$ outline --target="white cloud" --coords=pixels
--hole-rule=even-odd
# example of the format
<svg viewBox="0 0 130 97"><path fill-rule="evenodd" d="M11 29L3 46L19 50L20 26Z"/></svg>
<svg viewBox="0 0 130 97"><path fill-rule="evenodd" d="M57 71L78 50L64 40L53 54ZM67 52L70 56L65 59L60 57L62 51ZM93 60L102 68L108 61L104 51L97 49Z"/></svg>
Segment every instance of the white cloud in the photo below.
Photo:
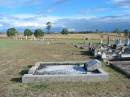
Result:
<svg viewBox="0 0 130 97"><path fill-rule="evenodd" d="M74 28L69 28L68 31L76 31L76 29Z"/></svg>
<svg viewBox="0 0 130 97"><path fill-rule="evenodd" d="M16 14L11 16L17 18L21 19L32 18L36 16L37 15L31 14Z"/></svg>
<svg viewBox="0 0 130 97"><path fill-rule="evenodd" d="M130 7L130 0L112 0L112 3L118 6L125 7L126 8Z"/></svg>
<svg viewBox="0 0 130 97"><path fill-rule="evenodd" d="M103 12L107 11L111 8L93 8L93 11L92 8L83 8L85 9L81 9L79 13L83 15L94 14L96 14L100 12L100 13Z"/></svg>
<svg viewBox="0 0 130 97"><path fill-rule="evenodd" d="M64 2L67 0L54 0L55 3L59 3Z"/></svg>
<svg viewBox="0 0 130 97"><path fill-rule="evenodd" d="M23 6L28 5L26 6L33 5L37 5L42 4L40 3L44 0L0 0L0 6L3 7L10 8L14 8Z"/></svg>
<svg viewBox="0 0 130 97"><path fill-rule="evenodd" d="M60 19L60 17L50 16L44 16L29 14L16 14L18 15L6 16L0 16L1 20L0 18L0 23L2 23L6 24L11 27L13 26L14 27L35 27L36 28L41 27L45 27L47 22L50 21L53 23L57 21L57 19Z"/></svg>
<svg viewBox="0 0 130 97"><path fill-rule="evenodd" d="M122 15L113 16L97 17L90 18L88 19L84 17L85 18L78 18L68 19L70 18L63 19L59 19L56 23L57 25L58 23L60 27L60 25L64 26L63 25L67 28L70 29L74 29L75 31L79 31L83 30L81 31L92 30L98 29L101 30L105 30L103 31L107 30L107 31L109 30L110 31L116 28L117 27L119 27L121 30L126 28L130 29L129 24L130 26L130 14L120 14Z"/></svg>
<svg viewBox="0 0 130 97"><path fill-rule="evenodd" d="M3 27L3 24L0 24L0 27Z"/></svg>
<svg viewBox="0 0 130 97"><path fill-rule="evenodd" d="M65 27L69 29L71 31L78 31L83 30L81 31L89 30L93 30L98 29L105 30L106 29L110 30L115 27L115 28L119 26L119 27L124 28L129 26L130 24L130 14L122 14L115 16L96 17L91 16L85 17L86 16L82 17L66 17L50 16L44 16L32 14L16 14L18 15L4 16L0 16L0 28L6 28L6 29L10 27L22 28L26 28L27 27L32 29L39 28L45 28L46 26L46 24L49 20L52 24L52 28L54 29L57 28L61 28Z"/></svg>

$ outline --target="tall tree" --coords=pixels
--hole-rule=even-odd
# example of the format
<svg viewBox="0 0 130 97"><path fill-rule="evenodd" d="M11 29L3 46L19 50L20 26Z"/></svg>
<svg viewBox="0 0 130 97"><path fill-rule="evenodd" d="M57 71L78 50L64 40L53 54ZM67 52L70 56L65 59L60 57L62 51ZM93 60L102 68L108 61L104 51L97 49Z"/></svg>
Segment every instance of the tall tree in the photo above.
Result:
<svg viewBox="0 0 130 97"><path fill-rule="evenodd" d="M100 32L98 31L100 30L96 29L96 33Z"/></svg>
<svg viewBox="0 0 130 97"><path fill-rule="evenodd" d="M130 30L128 33L128 37L130 40Z"/></svg>
<svg viewBox="0 0 130 97"><path fill-rule="evenodd" d="M16 35L17 32L15 28L9 28L7 31L7 35L8 37L12 37Z"/></svg>
<svg viewBox="0 0 130 97"><path fill-rule="evenodd" d="M117 28L112 32L115 33L120 34L120 32L119 28Z"/></svg>
<svg viewBox="0 0 130 97"><path fill-rule="evenodd" d="M112 32L115 33L116 33L117 38L119 39L121 38L119 38L121 34L119 28L117 28Z"/></svg>
<svg viewBox="0 0 130 97"><path fill-rule="evenodd" d="M51 22L47 22L46 24L47 26L48 34L50 34L51 28L52 27Z"/></svg>
<svg viewBox="0 0 130 97"><path fill-rule="evenodd" d="M67 35L69 32L67 28L63 28L61 32L61 34L63 34Z"/></svg>
<svg viewBox="0 0 130 97"><path fill-rule="evenodd" d="M42 29L36 29L34 33L34 36L37 37L43 37L44 35L44 33Z"/></svg>
<svg viewBox="0 0 130 97"><path fill-rule="evenodd" d="M129 36L129 31L130 30L126 29L124 31L124 35L127 39Z"/></svg>
<svg viewBox="0 0 130 97"><path fill-rule="evenodd" d="M28 36L31 36L33 34L31 30L29 29L25 29L24 32L24 37L25 35L28 39Z"/></svg>

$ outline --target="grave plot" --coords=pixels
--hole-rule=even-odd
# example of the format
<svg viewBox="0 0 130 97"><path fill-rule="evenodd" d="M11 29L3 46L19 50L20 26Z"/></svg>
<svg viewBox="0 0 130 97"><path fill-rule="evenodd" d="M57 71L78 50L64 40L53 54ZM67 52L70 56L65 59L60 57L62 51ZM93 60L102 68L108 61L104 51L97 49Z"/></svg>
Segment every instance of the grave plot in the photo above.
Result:
<svg viewBox="0 0 130 97"><path fill-rule="evenodd" d="M110 65L121 72L125 74L129 77L130 77L130 61L112 61L114 62L110 62Z"/></svg>
<svg viewBox="0 0 130 97"><path fill-rule="evenodd" d="M93 82L102 81L106 81L108 78L108 74L101 68L101 64L100 61L96 60L92 60L87 62L86 61L74 62L39 62L34 65L29 71L27 75L26 73L22 78L22 82L25 83L41 82L44 81L69 81L73 82L80 81L89 81Z"/></svg>
<svg viewBox="0 0 130 97"><path fill-rule="evenodd" d="M130 43L129 39L122 40L118 39L116 41L115 39L115 43L113 40L113 44L109 46L110 45L106 46L101 46L101 48L97 51L95 55L98 56L102 57L100 58L103 59L104 62L111 61L119 61L120 60L125 61L129 61L130 59Z"/></svg>

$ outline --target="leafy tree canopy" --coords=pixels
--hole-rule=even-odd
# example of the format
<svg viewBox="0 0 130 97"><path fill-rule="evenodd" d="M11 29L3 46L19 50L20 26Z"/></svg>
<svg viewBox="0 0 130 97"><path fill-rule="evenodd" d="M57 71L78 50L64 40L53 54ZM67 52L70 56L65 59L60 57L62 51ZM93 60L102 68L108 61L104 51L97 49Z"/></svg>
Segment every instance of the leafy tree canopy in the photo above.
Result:
<svg viewBox="0 0 130 97"><path fill-rule="evenodd" d="M120 30L117 28L112 32L115 33L120 34Z"/></svg>
<svg viewBox="0 0 130 97"><path fill-rule="evenodd" d="M51 27L52 27L51 22L47 22L46 24L47 26L48 33L50 33Z"/></svg>
<svg viewBox="0 0 130 97"><path fill-rule="evenodd" d="M15 36L17 32L15 28L9 28L7 31L7 35L8 37Z"/></svg>
<svg viewBox="0 0 130 97"><path fill-rule="evenodd" d="M129 30L127 29L125 29L124 32L125 37L128 37L129 35Z"/></svg>
<svg viewBox="0 0 130 97"><path fill-rule="evenodd" d="M36 37L40 37L44 36L44 33L42 29L36 29L34 33L35 38Z"/></svg>
<svg viewBox="0 0 130 97"><path fill-rule="evenodd" d="M61 32L61 34L68 34L69 32L67 28L63 28Z"/></svg>
<svg viewBox="0 0 130 97"><path fill-rule="evenodd" d="M31 36L33 34L31 30L29 29L25 29L24 32L24 36Z"/></svg>

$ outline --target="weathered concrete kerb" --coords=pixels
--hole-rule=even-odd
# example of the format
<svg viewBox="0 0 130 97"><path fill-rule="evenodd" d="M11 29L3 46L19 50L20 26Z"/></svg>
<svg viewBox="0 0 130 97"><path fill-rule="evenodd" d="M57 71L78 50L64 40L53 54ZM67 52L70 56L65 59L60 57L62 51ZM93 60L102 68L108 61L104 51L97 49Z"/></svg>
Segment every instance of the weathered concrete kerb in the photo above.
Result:
<svg viewBox="0 0 130 97"><path fill-rule="evenodd" d="M130 78L130 61L110 61L109 64L117 70L121 72L126 75L126 76Z"/></svg>
<svg viewBox="0 0 130 97"><path fill-rule="evenodd" d="M84 63L86 67L87 62L85 61L80 61L76 62L70 61L72 62L38 62L29 70L28 74L25 74L22 78L22 82L25 83L29 83L40 82L47 81L52 82L63 81L76 82L80 81L87 82L85 81L91 82L104 81L108 80L108 74L101 68L97 69L91 72L86 70L84 66ZM52 71L54 72L55 70L56 73L56 74L48 73L45 73L45 71L48 72L52 72ZM39 70L44 71L42 72L44 73L39 75L37 72L41 71ZM53 68L56 70L51 69L51 70L49 69L53 67ZM61 72L61 74L58 74L57 73L57 72ZM68 74L68 69L70 69L69 72ZM61 68L62 66L66 68ZM66 73L64 74L63 74L64 72ZM56 68L54 68L55 67L56 65ZM89 61L88 63L90 63ZM66 72L67 71L67 74Z"/></svg>

